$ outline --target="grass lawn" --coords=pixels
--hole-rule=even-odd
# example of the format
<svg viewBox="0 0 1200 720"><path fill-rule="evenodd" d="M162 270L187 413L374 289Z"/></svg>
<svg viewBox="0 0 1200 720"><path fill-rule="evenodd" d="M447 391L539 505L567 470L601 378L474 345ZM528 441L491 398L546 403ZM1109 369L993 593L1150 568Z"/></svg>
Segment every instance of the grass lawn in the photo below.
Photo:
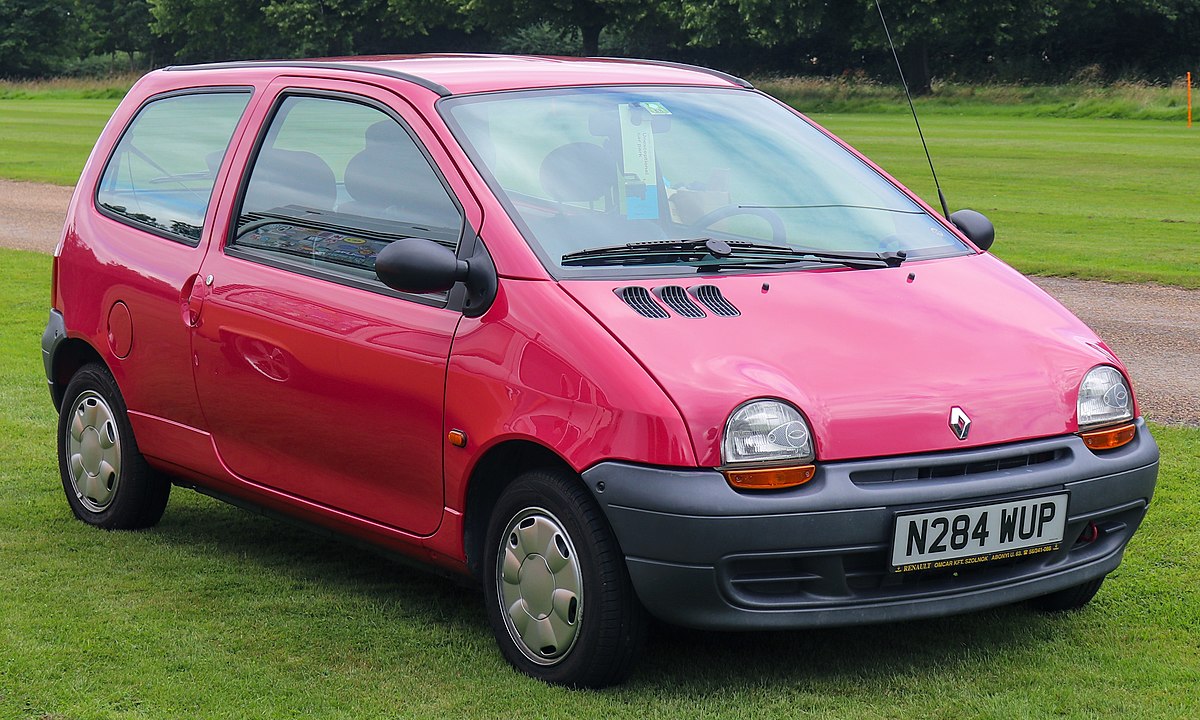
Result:
<svg viewBox="0 0 1200 720"><path fill-rule="evenodd" d="M1182 123L1128 120L989 117L934 114L922 118L922 125L951 211L968 206L989 216L998 230L993 252L1025 273L1082 277L1124 282L1152 281L1195 288L1200 286L1200 204L1196 200L1200 178L1200 128L1189 130ZM850 142L937 208L937 196L911 116L880 114L814 115L814 119Z"/></svg>
<svg viewBox="0 0 1200 720"><path fill-rule="evenodd" d="M63 99L38 97L30 99L0 99L0 178L41 182L72 186L76 183L94 143L120 99Z"/></svg>
<svg viewBox="0 0 1200 720"><path fill-rule="evenodd" d="M854 629L762 634L718 634L659 628L630 683L604 692L573 692L541 685L510 670L494 647L478 592L177 488L160 526L145 533L107 533L73 520L61 491L53 448L54 421L41 370L39 339L47 308L48 256L0 250L0 458L0 718L11 719L170 718L596 717L604 718L756 717L905 718L1173 718L1200 717L1200 590L1200 429L1155 427L1164 458L1155 505L1124 562L1088 609L1052 618L1016 606L947 619Z"/></svg>

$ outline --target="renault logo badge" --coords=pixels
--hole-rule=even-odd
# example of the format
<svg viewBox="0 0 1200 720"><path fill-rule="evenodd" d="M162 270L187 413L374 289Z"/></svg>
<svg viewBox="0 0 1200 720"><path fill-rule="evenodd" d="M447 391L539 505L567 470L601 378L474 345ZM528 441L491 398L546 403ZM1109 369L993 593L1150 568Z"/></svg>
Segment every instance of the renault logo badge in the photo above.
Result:
<svg viewBox="0 0 1200 720"><path fill-rule="evenodd" d="M959 440L963 440L967 439L972 421L961 407L955 406L951 408L949 419L949 426Z"/></svg>

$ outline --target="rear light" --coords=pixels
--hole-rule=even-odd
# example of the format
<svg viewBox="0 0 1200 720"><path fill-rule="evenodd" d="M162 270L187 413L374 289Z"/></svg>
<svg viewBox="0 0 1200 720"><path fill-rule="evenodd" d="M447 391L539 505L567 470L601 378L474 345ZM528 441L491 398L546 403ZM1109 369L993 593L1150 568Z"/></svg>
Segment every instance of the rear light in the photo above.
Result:
<svg viewBox="0 0 1200 720"><path fill-rule="evenodd" d="M57 291L59 268L59 258L57 254L52 257L52 265L50 291L51 296L50 301L51 308L57 308Z"/></svg>
<svg viewBox="0 0 1200 720"><path fill-rule="evenodd" d="M1093 451L1108 450L1120 447L1130 442L1136 434L1136 427L1133 423L1112 428L1080 433L1085 445Z"/></svg>
<svg viewBox="0 0 1200 720"><path fill-rule="evenodd" d="M722 472L731 486L737 489L760 490L767 490L787 488L801 485L811 480L815 474L815 466L811 465L800 466L747 469L727 469Z"/></svg>

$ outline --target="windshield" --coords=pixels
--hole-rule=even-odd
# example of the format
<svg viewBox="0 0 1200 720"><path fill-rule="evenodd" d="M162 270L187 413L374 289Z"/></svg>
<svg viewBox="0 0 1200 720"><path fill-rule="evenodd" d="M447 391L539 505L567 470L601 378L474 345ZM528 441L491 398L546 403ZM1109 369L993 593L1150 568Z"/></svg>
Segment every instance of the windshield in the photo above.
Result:
<svg viewBox="0 0 1200 720"><path fill-rule="evenodd" d="M964 253L969 249L900 190L810 124L766 96L742 90L608 87L488 94L447 99L442 106L454 132L542 260L557 277L597 273L584 251L604 250L601 272L711 269L761 264L761 253L734 253L718 258L680 252L657 252L643 257L635 250L613 255L612 246L680 241L722 240L736 249L745 242L832 253L901 254L910 259ZM789 260L790 266L808 266L804 258Z"/></svg>

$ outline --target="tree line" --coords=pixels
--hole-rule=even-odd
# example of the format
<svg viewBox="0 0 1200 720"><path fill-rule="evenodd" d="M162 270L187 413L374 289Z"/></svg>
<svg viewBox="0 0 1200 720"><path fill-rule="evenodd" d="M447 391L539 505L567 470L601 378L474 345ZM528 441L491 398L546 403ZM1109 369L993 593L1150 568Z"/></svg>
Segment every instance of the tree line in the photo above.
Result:
<svg viewBox="0 0 1200 720"><path fill-rule="evenodd" d="M744 73L891 76L891 58L874 0L269 0L252 4L235 0L0 0L0 77L18 78L111 70L221 60L444 51L501 52L652 57L704 64ZM928 90L932 79L1024 81L1100 80L1121 77L1155 80L1175 78L1200 63L1200 0L883 0L883 7L908 77L918 92Z"/></svg>

